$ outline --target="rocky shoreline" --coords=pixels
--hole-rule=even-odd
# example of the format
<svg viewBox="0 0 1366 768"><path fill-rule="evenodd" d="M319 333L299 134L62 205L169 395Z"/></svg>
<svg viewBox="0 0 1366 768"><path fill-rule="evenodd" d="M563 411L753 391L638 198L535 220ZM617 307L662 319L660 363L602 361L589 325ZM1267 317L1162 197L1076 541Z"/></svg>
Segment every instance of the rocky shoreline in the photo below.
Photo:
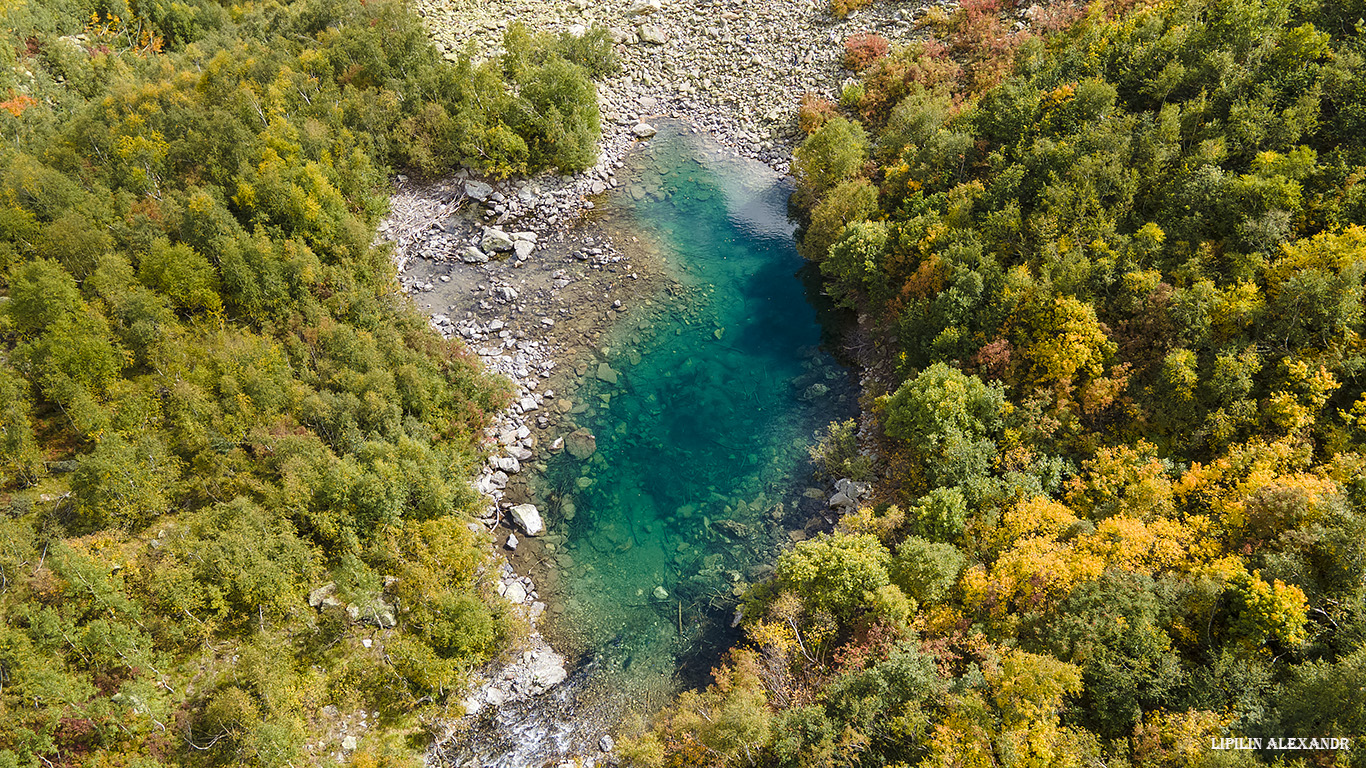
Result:
<svg viewBox="0 0 1366 768"><path fill-rule="evenodd" d="M762 161L785 174L797 139L795 112L800 95L811 90L832 98L851 73L841 69L842 43L849 35L873 30L897 42L913 35L912 10L879 4L836 21L822 5L798 0L663 2L558 3L545 0L496 0L476 6L419 0L415 3L440 46L452 57L471 38L481 56L496 56L506 24L517 19L537 31L572 31L599 23L611 30L622 65L621 74L598 85L604 128L597 165L581 174L500 181L479 178L463 171L441 181L421 183L398 177L389 215L379 228L379 239L392 242L402 287L446 338L460 337L490 370L509 377L515 388L513 402L486 435L491 458L474 483L489 501L482 522L489 531L500 529L497 592L525 616L532 631L510 663L487 674L462 702L466 713L513 705L552 688L566 678L565 660L538 630L548 602L531 576L564 538L544 528L523 471L543 471L546 453L563 449L563 435L549 436L579 407L570 393L596 352L595 343L616 320L658 291L683 289L637 248L628 259L606 231L584 220L596 206L594 198L631 182L616 175L630 146L654 133L649 121L661 116L680 119L741 155ZM580 765L591 765L612 742L585 732L569 750L581 753ZM446 763L442 744L461 729L455 724L430 752L431 763Z"/></svg>

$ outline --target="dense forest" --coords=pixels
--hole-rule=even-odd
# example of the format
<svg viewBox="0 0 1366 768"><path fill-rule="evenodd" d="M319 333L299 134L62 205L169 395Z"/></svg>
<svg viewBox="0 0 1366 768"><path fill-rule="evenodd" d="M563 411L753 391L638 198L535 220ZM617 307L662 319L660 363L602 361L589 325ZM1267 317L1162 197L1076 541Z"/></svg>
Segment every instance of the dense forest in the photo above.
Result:
<svg viewBox="0 0 1366 768"><path fill-rule="evenodd" d="M871 34L849 39L847 65L861 71L836 104L811 96L801 106L806 139L793 162L808 218L801 249L826 274L832 295L859 312L884 393L867 392L868 429L838 424L815 454L833 476L877 475L878 501L840 520L834 533L797 544L745 606L745 636L707 690L685 695L626 747L636 764L678 766L1019 766L1366 765L1366 398L1363 290L1366 260L1366 6L1359 0L1185 0L1035 5L1023 13L996 0L966 0L951 13L932 8L920 18L928 39L896 50ZM1309 750L1212 750L1226 738L1304 737ZM1354 738L1349 751L1319 749L1313 738ZM858 450L876 442L876 463Z"/></svg>
<svg viewBox="0 0 1366 768"><path fill-rule="evenodd" d="M500 61L439 54L415 16L397 0L218 3L211 0L7 0L0 5L7 36L0 65L0 573L0 766L300 765L325 763L344 750L358 764L419 764L430 724L469 670L495 653L521 625L499 609L482 572L489 547L466 513L477 499L467 480L481 460L482 428L511 393L458 344L441 339L398 291L390 254L372 243L393 168L435 174L463 163L495 174L581 168L594 163L599 130L594 76L614 66L603 29L579 38L536 36L513 24Z"/></svg>

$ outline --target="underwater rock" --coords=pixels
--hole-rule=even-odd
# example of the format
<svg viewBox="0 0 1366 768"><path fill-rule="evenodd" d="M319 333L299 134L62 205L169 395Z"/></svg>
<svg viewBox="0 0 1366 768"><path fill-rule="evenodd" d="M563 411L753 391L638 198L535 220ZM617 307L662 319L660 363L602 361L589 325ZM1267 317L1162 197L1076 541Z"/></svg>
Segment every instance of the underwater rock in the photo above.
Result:
<svg viewBox="0 0 1366 768"><path fill-rule="evenodd" d="M600 380L609 384L615 385L618 381L619 375L608 363L604 362L599 364L596 373L596 377Z"/></svg>
<svg viewBox="0 0 1366 768"><path fill-rule="evenodd" d="M669 593L663 586L656 586L653 591L653 595L655 599L663 601L669 599Z"/></svg>
<svg viewBox="0 0 1366 768"><path fill-rule="evenodd" d="M571 455L580 460L587 459L596 452L596 438L591 431L585 428L580 428L564 436L564 445Z"/></svg>
<svg viewBox="0 0 1366 768"><path fill-rule="evenodd" d="M541 517L535 505L529 504L520 504L512 507L510 511L514 519L530 536L535 536L544 531L544 525Z"/></svg>

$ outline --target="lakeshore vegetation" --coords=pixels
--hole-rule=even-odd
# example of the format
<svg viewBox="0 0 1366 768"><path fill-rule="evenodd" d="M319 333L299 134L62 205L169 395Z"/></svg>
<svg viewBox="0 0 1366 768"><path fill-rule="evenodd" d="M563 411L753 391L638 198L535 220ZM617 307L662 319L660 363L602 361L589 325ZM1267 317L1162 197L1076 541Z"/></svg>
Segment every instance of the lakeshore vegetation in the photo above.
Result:
<svg viewBox="0 0 1366 768"><path fill-rule="evenodd" d="M495 655L518 630L483 571L488 545L468 514L477 501L468 481L481 459L482 430L511 393L459 344L441 339L400 293L389 252L373 243L392 168L433 175L463 164L497 175L592 165L600 129L593 78L615 66L602 29L579 38L539 36L512 25L503 58L476 64L468 54L442 57L411 10L396 0L315 0L220 3L213 0L2 0L6 40L0 55L0 622L0 766L325 765L341 754L357 765L419 765L434 725L468 670Z"/></svg>
<svg viewBox="0 0 1366 768"><path fill-rule="evenodd" d="M816 455L825 474L877 477L878 500L841 520L833 533L797 544L745 606L745 635L708 689L685 695L625 746L635 764L661 766L1029 766L1366 765L1366 448L1362 283L1366 272L1366 4L1307 0L1174 0L1033 6L1024 29L1014 27L1016 8L991 0L965 0L952 13L932 8L920 18L928 39L896 50L870 35L849 40L847 64L862 71L835 104L807 97L794 169L808 218L801 246L839 301L858 311L887 391L867 393L865 439L877 441L878 463L859 453L854 423L835 425ZM1224 739L1293 737L1354 737L1349 751L1211 750Z"/></svg>

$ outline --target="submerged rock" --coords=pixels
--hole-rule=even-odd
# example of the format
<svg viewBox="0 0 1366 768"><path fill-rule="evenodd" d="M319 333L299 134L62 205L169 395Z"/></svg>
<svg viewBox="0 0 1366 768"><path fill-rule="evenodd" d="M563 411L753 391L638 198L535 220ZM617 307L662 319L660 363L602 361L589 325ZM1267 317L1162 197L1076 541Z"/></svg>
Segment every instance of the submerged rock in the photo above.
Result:
<svg viewBox="0 0 1366 768"><path fill-rule="evenodd" d="M656 586L653 591L654 598L658 600L666 600L670 597L668 592L663 586Z"/></svg>
<svg viewBox="0 0 1366 768"><path fill-rule="evenodd" d="M607 363L600 363L596 371L596 377L600 380L609 384L617 384L619 377L619 373L615 370Z"/></svg>
<svg viewBox="0 0 1366 768"><path fill-rule="evenodd" d="M520 504L512 507L510 512L515 521L524 529L529 536L535 536L544 531L544 524L536 506L531 504Z"/></svg>
<svg viewBox="0 0 1366 768"><path fill-rule="evenodd" d="M576 458L581 460L589 458L596 452L596 437L587 428L580 428L564 436L564 445L568 452Z"/></svg>

